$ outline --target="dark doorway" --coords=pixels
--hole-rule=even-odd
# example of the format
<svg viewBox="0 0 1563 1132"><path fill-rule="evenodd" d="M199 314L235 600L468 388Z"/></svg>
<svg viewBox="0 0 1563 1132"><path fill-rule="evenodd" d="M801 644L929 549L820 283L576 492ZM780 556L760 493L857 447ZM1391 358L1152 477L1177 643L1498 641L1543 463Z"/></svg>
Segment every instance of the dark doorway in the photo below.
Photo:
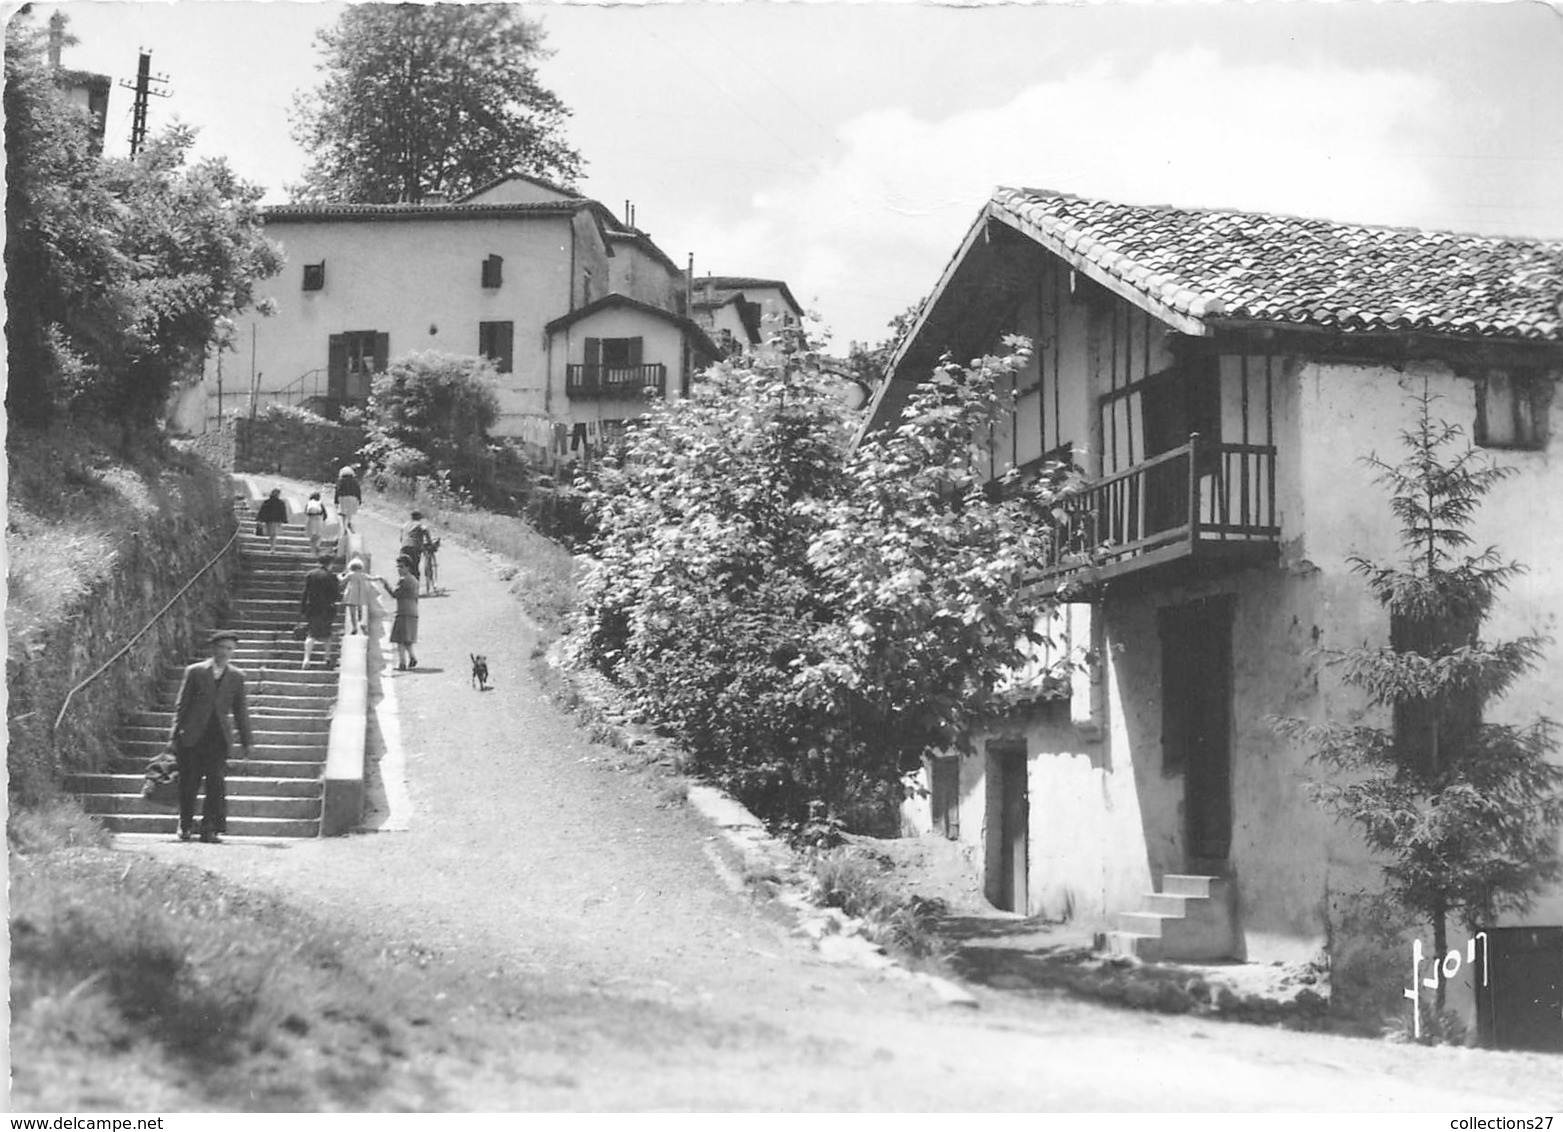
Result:
<svg viewBox="0 0 1563 1132"><path fill-rule="evenodd" d="M350 332L328 336L328 396L336 401L360 404L368 400L373 374L384 371L388 360L388 334L370 330Z"/></svg>
<svg viewBox="0 0 1563 1132"><path fill-rule="evenodd" d="M1563 1052L1563 927L1487 929L1486 986L1482 986L1481 967L1476 966L1478 1025L1484 1044L1492 1048ZM1483 962L1480 953L1475 963Z"/></svg>
<svg viewBox="0 0 1563 1132"><path fill-rule="evenodd" d="M931 812L934 831L950 840L958 840L960 835L959 816L960 774L960 758L956 756L943 756L930 759Z"/></svg>
<svg viewBox="0 0 1563 1132"><path fill-rule="evenodd" d="M990 741L987 746L988 762L988 844L987 896L996 908L1024 914L1028 912L1028 876L1027 872L1029 809L1026 748L1023 741Z"/></svg>
<svg viewBox="0 0 1563 1132"><path fill-rule="evenodd" d="M1144 448L1147 461L1188 443L1191 434L1198 433L1206 450L1200 459L1196 474L1203 476L1215 471L1220 434L1221 412L1218 359L1214 355L1194 357L1180 362L1175 369L1150 377L1142 393ZM1146 477L1146 534L1177 528L1190 522L1189 459L1179 456L1148 470Z"/></svg>
<svg viewBox="0 0 1563 1132"><path fill-rule="evenodd" d="M1184 776L1185 867L1194 868L1196 862L1224 862L1230 854L1232 824L1231 747L1233 599L1229 594L1163 610L1159 622L1162 652L1163 746L1163 773Z"/></svg>

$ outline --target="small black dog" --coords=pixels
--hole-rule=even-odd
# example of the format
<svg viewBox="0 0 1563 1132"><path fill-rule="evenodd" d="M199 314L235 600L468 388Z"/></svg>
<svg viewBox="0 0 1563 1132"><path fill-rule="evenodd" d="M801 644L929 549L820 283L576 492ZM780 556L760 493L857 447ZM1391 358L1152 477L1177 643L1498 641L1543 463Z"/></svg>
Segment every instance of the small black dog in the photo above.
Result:
<svg viewBox="0 0 1563 1132"><path fill-rule="evenodd" d="M489 673L485 655L469 654L472 666L471 677L473 684L483 691L488 690Z"/></svg>

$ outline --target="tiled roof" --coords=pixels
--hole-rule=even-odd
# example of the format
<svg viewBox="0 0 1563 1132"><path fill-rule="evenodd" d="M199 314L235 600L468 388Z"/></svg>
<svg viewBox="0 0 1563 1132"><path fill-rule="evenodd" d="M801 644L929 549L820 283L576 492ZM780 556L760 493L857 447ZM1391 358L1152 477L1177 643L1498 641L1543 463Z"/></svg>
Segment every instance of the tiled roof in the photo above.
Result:
<svg viewBox="0 0 1563 1132"><path fill-rule="evenodd" d="M569 198L579 196L576 192L557 183L536 175L516 172L510 172L496 177L487 182L460 198L460 202L468 202L512 180L522 180L559 194L563 197Z"/></svg>
<svg viewBox="0 0 1563 1132"><path fill-rule="evenodd" d="M697 295L705 294L706 300L724 300L747 289L773 288L778 290L795 312L801 316L804 312L802 307L793 296L786 282L782 280L750 277L714 276L696 276L693 281L692 292Z"/></svg>
<svg viewBox="0 0 1563 1132"><path fill-rule="evenodd" d="M1563 341L1563 241L1495 237L1341 223L1260 213L1118 204L1033 189L1000 188L990 206L1022 222L1021 226L1054 252L1083 259L1152 300L1199 321L1252 320L1352 331L1413 331L1484 337Z"/></svg>
<svg viewBox="0 0 1563 1132"><path fill-rule="evenodd" d="M335 203L268 206L263 214L267 221L297 222L456 219L486 219L528 215L566 215L592 203L582 197L556 201L517 203L431 204L357 204Z"/></svg>
<svg viewBox="0 0 1563 1132"><path fill-rule="evenodd" d="M584 306L576 309L547 323L545 329L549 334L564 329L603 310L612 308L637 310L677 326L692 337L698 348L711 357L718 358L723 355L702 327L689 318L617 292L612 292Z"/></svg>

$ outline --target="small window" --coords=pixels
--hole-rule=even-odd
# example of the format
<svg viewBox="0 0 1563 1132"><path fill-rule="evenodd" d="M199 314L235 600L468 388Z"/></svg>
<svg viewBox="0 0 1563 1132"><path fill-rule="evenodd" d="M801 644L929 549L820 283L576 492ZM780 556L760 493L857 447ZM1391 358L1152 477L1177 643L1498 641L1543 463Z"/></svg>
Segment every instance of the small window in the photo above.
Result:
<svg viewBox="0 0 1563 1132"><path fill-rule="evenodd" d="M590 270L583 271L583 305L589 305L593 300L593 276Z"/></svg>
<svg viewBox="0 0 1563 1132"><path fill-rule="evenodd" d="M511 373L513 366L513 321L485 321L479 323L479 354L493 361L499 373Z"/></svg>
<svg viewBox="0 0 1563 1132"><path fill-rule="evenodd" d="M1495 448L1538 449L1545 447L1547 410L1550 402L1551 383L1537 371L1524 369L1491 370L1477 383L1477 413L1475 434L1477 445Z"/></svg>
<svg viewBox="0 0 1563 1132"><path fill-rule="evenodd" d="M323 260L317 264L303 264L303 280L302 289L306 291L317 291L323 289L325 278L325 264Z"/></svg>
<svg viewBox="0 0 1563 1132"><path fill-rule="evenodd" d="M497 255L490 255L482 263L482 288L499 288L502 284L502 268L503 258Z"/></svg>

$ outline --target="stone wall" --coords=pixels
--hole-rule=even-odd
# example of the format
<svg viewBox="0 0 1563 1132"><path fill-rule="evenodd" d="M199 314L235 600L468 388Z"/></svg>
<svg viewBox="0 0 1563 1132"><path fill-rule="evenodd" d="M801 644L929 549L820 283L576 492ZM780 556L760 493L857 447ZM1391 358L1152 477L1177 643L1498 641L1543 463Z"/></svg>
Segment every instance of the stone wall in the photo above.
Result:
<svg viewBox="0 0 1563 1132"><path fill-rule="evenodd" d="M338 424L299 410L272 408L251 419L241 418L235 422L234 471L280 475L323 484L334 483L343 464L358 464L358 451L366 439L361 426Z"/></svg>
<svg viewBox="0 0 1563 1132"><path fill-rule="evenodd" d="M156 478L141 481L154 507L129 515L117 535L111 568L58 618L23 639L9 639L7 665L10 793L25 804L56 792L62 773L103 770L115 749L115 736L123 714L150 706L168 666L190 660L204 649L202 632L226 619L230 581L238 566L237 545L204 575L132 649L74 698L56 734L50 731L70 689L101 666L147 623L226 544L235 531L232 488L227 476L201 459L180 455Z"/></svg>

